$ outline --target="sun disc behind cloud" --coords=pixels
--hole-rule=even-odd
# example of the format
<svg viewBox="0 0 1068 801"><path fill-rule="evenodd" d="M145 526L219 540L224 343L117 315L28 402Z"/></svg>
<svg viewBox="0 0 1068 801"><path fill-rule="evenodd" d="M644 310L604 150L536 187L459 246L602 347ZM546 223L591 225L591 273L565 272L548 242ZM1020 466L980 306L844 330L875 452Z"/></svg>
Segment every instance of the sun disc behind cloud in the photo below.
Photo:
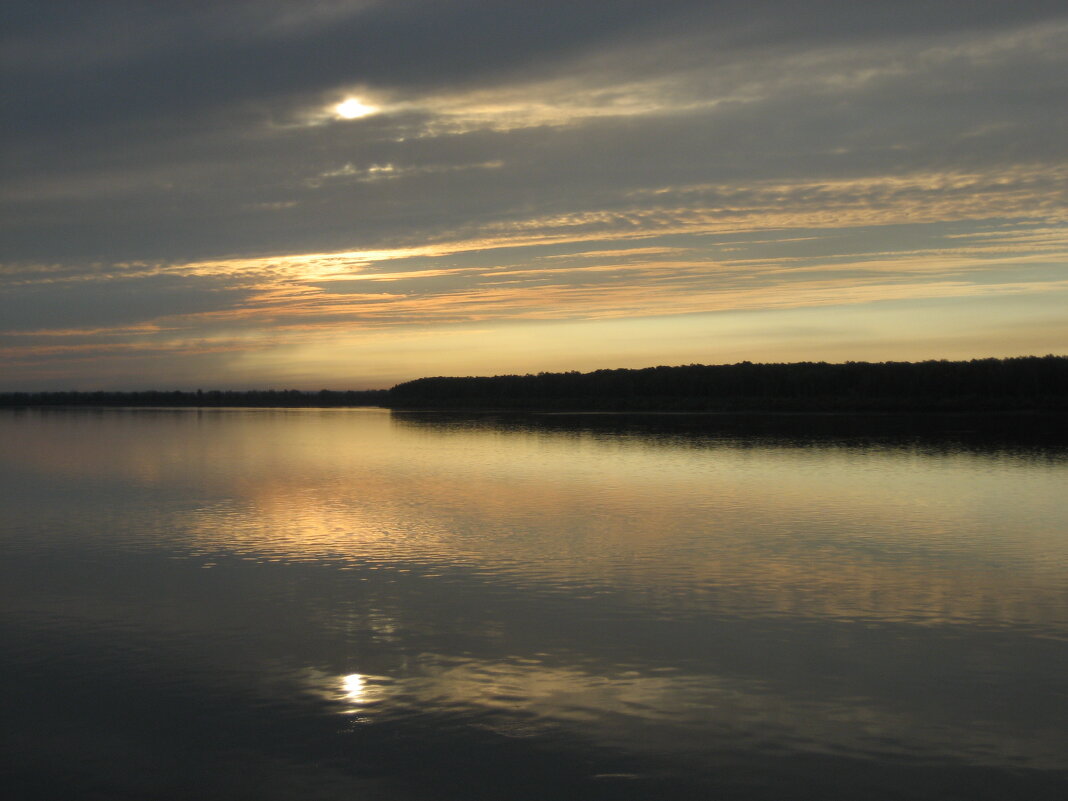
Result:
<svg viewBox="0 0 1068 801"><path fill-rule="evenodd" d="M365 103L357 98L347 98L347 99L335 105L333 109L337 116L343 119L355 119L371 115L379 110L378 107Z"/></svg>

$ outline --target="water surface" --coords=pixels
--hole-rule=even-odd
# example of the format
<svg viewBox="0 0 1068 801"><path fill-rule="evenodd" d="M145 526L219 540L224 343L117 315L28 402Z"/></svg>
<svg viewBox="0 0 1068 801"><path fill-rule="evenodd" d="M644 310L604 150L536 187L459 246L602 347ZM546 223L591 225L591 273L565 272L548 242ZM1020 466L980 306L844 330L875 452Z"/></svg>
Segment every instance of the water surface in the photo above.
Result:
<svg viewBox="0 0 1068 801"><path fill-rule="evenodd" d="M944 433L886 430L833 417L789 428L675 417L461 417L366 410L44 410L0 413L1 615L5 781L24 799L857 799L1061 799L1068 791L1068 450L1040 436L979 438L975 424L940 425Z"/></svg>

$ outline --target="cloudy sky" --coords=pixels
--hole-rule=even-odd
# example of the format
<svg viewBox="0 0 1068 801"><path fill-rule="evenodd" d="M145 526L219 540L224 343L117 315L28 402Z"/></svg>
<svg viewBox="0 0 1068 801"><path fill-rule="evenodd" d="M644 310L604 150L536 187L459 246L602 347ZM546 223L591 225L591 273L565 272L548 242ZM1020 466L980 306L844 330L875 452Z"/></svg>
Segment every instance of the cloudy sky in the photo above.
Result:
<svg viewBox="0 0 1068 801"><path fill-rule="evenodd" d="M963 358L1068 352L1068 8L1062 0L537 0L47 0L5 0L2 13L2 174L0 180L0 389L193 388L373 388L424 375L522 372L703 362Z"/></svg>

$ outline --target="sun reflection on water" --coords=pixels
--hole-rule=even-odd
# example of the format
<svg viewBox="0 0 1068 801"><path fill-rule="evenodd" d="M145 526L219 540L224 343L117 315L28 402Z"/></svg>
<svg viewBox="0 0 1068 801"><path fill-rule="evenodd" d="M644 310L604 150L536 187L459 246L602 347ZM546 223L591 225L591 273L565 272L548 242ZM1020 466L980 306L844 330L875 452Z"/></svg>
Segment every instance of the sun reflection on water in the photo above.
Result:
<svg viewBox="0 0 1068 801"><path fill-rule="evenodd" d="M676 670L631 670L618 666L568 666L535 660L493 659L426 653L414 660L400 676L389 677L358 673L334 674L315 668L304 672L316 693L337 704L336 713L361 726L420 719L427 725L471 727L509 739L550 738L566 733L634 753L658 753L676 759L746 742L758 748L772 741L788 742L799 751L870 755L876 748L900 754L917 752L967 759L980 752L989 764L1027 764L1035 769L1063 767L1063 738L988 730L948 718L917 716L915 710L859 696L834 699L793 694L780 684L751 678Z"/></svg>
<svg viewBox="0 0 1068 801"><path fill-rule="evenodd" d="M362 674L354 673L342 677L341 682L346 698L354 704L359 704L365 701L368 693L368 685L366 679Z"/></svg>
<svg viewBox="0 0 1068 801"><path fill-rule="evenodd" d="M356 672L339 674L316 668L308 668L300 672L299 683L309 692L331 704L335 713L346 716L354 723L370 724L384 713L388 701L395 690L395 681L390 677Z"/></svg>

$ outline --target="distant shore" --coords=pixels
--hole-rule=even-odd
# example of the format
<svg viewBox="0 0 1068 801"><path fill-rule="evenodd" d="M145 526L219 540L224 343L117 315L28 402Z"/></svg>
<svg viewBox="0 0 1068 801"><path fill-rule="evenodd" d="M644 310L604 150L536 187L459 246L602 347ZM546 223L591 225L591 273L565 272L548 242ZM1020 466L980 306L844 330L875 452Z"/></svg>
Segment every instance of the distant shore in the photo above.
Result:
<svg viewBox="0 0 1068 801"><path fill-rule="evenodd" d="M958 361L753 364L664 366L646 368L481 377L428 377L402 383L389 389L341 391L259 390L6 392L0 394L0 407L333 407L378 406L401 410L592 412L994 412L1017 411L1068 412L1068 356L1049 355Z"/></svg>
<svg viewBox="0 0 1068 801"><path fill-rule="evenodd" d="M0 407L270 407L284 408L382 406L388 398L389 390L339 391L324 390L312 392L292 390L228 390L162 391L156 390L134 391L61 391L0 393Z"/></svg>

